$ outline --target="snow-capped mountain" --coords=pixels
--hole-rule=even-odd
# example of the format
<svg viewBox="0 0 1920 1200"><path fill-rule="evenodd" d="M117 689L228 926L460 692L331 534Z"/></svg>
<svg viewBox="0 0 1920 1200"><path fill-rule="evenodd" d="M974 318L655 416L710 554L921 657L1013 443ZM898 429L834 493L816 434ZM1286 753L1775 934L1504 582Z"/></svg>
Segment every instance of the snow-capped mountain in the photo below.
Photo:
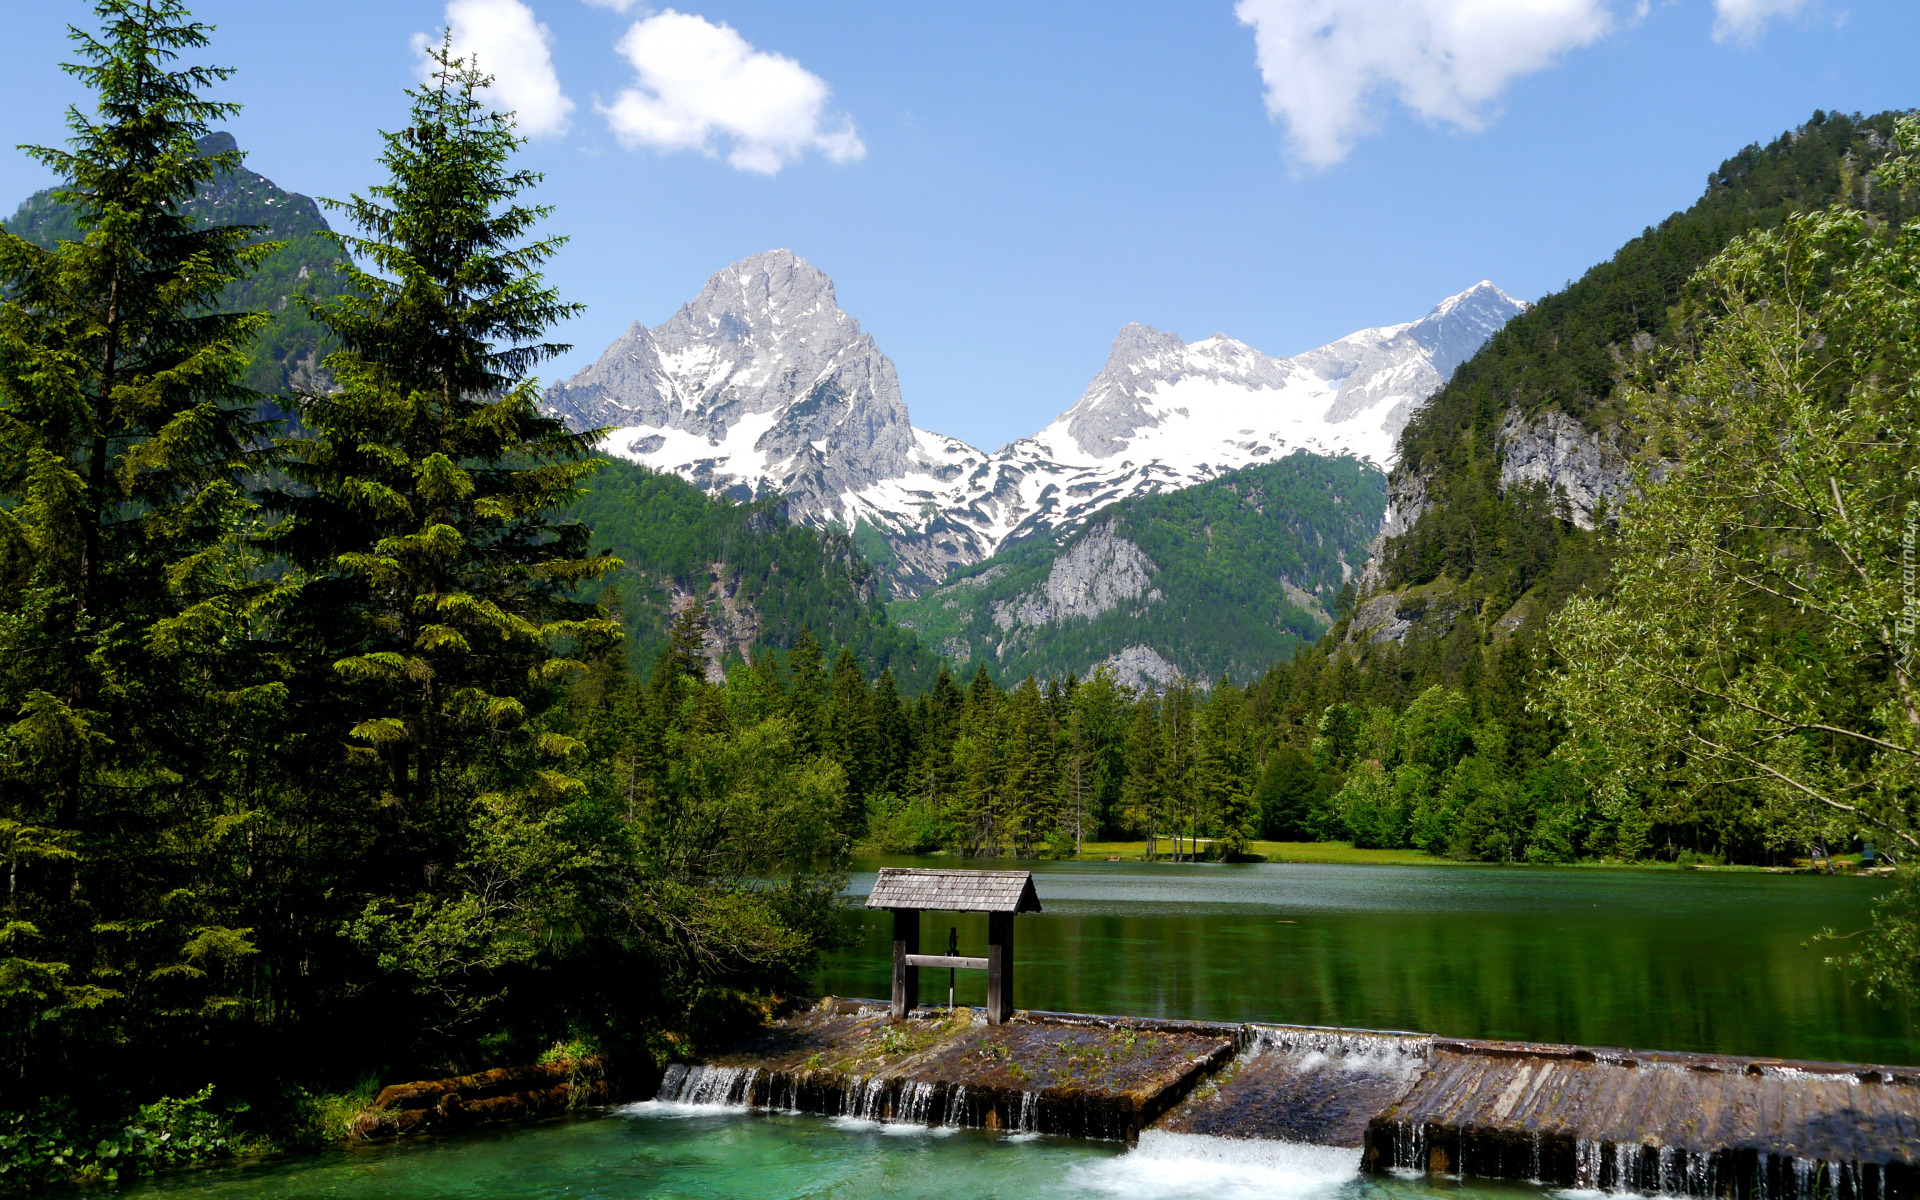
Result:
<svg viewBox="0 0 1920 1200"><path fill-rule="evenodd" d="M588 369L547 391L545 405L577 428L609 427L608 450L734 496L783 492L793 518L815 524L871 525L890 543L895 591L914 595L960 565L976 563L1016 538L1059 530L1125 497L1174 490L1296 450L1360 456L1387 468L1407 419L1486 338L1526 307L1487 281L1447 299L1419 321L1364 330L1292 358L1269 356L1222 334L1187 344L1174 334L1131 323L1115 339L1108 361L1078 401L1047 427L994 453L911 426L892 363L836 304L828 276L787 250L750 257L720 272L666 323L650 330L636 323Z"/></svg>

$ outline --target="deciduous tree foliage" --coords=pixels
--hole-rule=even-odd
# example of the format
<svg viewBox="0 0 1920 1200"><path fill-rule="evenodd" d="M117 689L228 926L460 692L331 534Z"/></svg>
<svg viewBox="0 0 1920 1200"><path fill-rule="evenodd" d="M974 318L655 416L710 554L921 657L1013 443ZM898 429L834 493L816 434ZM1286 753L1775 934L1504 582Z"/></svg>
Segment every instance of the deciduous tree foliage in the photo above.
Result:
<svg viewBox="0 0 1920 1200"><path fill-rule="evenodd" d="M1563 666L1550 678L1548 693L1574 733L1561 752L1601 788L1602 802L1645 828L1666 809L1734 805L1766 812L1769 836L1784 844L1825 847L1865 835L1903 858L1920 849L1914 818L1920 766L1920 687L1916 687L1914 557L1920 522L1920 220L1890 227L1849 206L1839 205L1791 216L1780 228L1740 236L1697 275L1676 351L1629 395L1648 445L1638 497L1624 507L1607 596L1574 599L1551 627ZM1896 190L1920 182L1920 119L1905 117L1896 129L1900 152L1876 173L1880 186Z"/></svg>

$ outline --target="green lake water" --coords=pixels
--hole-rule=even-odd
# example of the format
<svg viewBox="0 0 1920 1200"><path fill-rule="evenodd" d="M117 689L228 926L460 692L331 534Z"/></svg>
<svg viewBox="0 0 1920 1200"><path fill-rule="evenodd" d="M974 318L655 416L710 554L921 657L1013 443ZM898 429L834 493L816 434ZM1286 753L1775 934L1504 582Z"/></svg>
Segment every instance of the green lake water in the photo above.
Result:
<svg viewBox="0 0 1920 1200"><path fill-rule="evenodd" d="M1868 1000L1823 958L1835 948L1807 942L1824 927L1845 934L1864 927L1883 880L1721 872L1289 864L1020 863L1032 871L1045 912L1016 919L1016 1002L1021 1008L1394 1029L1447 1035L1908 1065L1920 1062L1912 1013ZM828 960L818 985L829 994L881 998L890 991L890 916L860 912L857 944ZM985 918L930 914L923 917L923 948L945 948L948 928L957 926L962 954L984 954ZM956 865L951 858L864 860L849 889L864 896L879 865ZM921 971L922 1000L946 1003L947 972ZM959 1003L984 1001L984 973L958 973Z"/></svg>
<svg viewBox="0 0 1920 1200"><path fill-rule="evenodd" d="M1920 1061L1911 1013L1866 1000L1805 941L1824 926L1846 933L1864 926L1879 881L1737 874L1384 866L1020 864L1034 870L1045 913L1017 919L1017 1001L1022 1007L1408 1029L1449 1034L1908 1064ZM1527 1185L1358 1176L1357 1152L1169 1138L1150 1131L1138 1147L645 1103L603 1115L147 1182L124 1190L185 1200L600 1198L607 1200L676 1197L866 1200L1281 1197L1290 1200L1543 1200L1547 1193ZM848 913L857 943L826 962L818 984L833 994L879 997L887 991L890 924L884 914ZM928 914L922 940L930 952L957 926L963 954L984 944L983 920ZM946 1002L946 974L922 971L923 1000ZM979 973L960 974L959 1002L981 1000ZM863 895L882 859L862 862L849 890ZM952 859L889 860L894 865L956 865Z"/></svg>

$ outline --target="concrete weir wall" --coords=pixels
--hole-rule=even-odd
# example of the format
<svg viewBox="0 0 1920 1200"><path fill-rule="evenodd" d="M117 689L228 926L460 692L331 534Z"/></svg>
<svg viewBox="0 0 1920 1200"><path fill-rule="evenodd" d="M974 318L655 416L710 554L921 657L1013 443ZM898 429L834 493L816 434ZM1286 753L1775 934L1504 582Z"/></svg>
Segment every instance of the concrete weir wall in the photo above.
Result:
<svg viewBox="0 0 1920 1200"><path fill-rule="evenodd" d="M1251 1024L1226 1024L1023 1011L996 1027L970 1011L918 1008L903 1022L890 1021L886 1002L827 999L714 1061L671 1067L658 1094L661 1101L726 1104L892 1121L1136 1140L1142 1131L1353 1149L1361 1168L1531 1180L1558 1187L1752 1200L1920 1200L1920 1069L1438 1038L1416 1034Z"/></svg>

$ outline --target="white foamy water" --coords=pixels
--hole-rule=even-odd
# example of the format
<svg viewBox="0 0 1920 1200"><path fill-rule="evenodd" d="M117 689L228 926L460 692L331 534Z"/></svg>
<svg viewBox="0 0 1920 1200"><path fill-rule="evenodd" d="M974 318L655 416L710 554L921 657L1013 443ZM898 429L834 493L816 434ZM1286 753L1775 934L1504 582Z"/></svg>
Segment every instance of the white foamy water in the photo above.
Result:
<svg viewBox="0 0 1920 1200"><path fill-rule="evenodd" d="M1072 1168L1071 1181L1084 1188L1122 1198L1203 1197L1207 1200L1322 1196L1357 1177L1360 1151L1353 1149L1169 1133L1150 1129L1142 1132L1138 1146L1127 1154Z"/></svg>
<svg viewBox="0 0 1920 1200"><path fill-rule="evenodd" d="M616 1115L641 1118L668 1119L704 1118L745 1114L751 1111L748 1106L711 1103L689 1103L670 1100L651 1099L618 1106L613 1110Z"/></svg>

